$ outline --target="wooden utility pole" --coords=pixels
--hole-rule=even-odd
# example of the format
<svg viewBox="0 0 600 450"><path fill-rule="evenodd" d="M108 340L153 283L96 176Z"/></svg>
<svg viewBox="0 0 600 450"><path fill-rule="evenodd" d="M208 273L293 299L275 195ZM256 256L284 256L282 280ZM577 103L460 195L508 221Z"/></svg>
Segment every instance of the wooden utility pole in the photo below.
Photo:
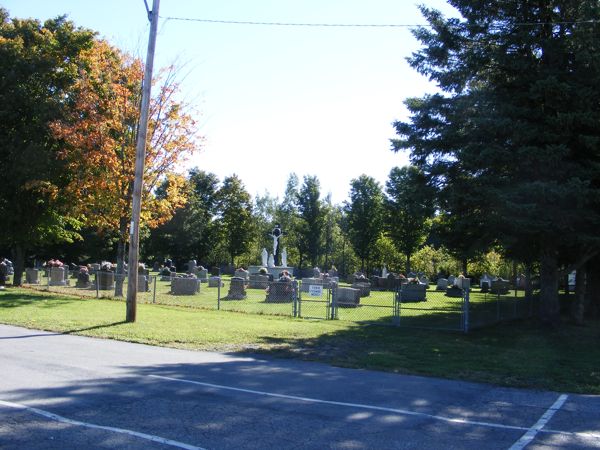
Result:
<svg viewBox="0 0 600 450"><path fill-rule="evenodd" d="M132 213L132 220L130 226L130 241L128 261L128 288L126 304L126 322L136 322L136 314L138 283L139 245L139 227L141 210L143 178L145 159L148 121L154 58L159 11L160 0L153 0L152 10L148 12L148 18L151 24L143 82L140 120L137 137L136 148L135 176L133 190Z"/></svg>

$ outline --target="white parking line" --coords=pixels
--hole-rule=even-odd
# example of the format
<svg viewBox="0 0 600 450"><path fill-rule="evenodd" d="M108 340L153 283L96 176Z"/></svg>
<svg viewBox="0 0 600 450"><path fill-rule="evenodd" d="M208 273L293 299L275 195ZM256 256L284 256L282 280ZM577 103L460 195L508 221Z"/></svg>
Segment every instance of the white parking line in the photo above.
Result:
<svg viewBox="0 0 600 450"><path fill-rule="evenodd" d="M312 403L325 404L370 410L380 411L412 416L428 418L446 422L469 425L474 425L502 429L525 431L530 429L525 427L506 425L488 422L476 421L466 419L441 416L401 409L362 404L334 401L274 393L215 384L157 375L147 375L153 378L191 384L218 389L234 391L257 395L294 400Z"/></svg>
<svg viewBox="0 0 600 450"><path fill-rule="evenodd" d="M509 450L521 450L529 444L563 405L569 396L562 393L554 403L540 418L516 443L511 446Z"/></svg>
<svg viewBox="0 0 600 450"><path fill-rule="evenodd" d="M16 409L25 410L30 412L56 421L73 425L119 433L128 435L163 444L187 450L204 450L203 448L157 436L125 429L99 425L75 420L71 419L46 411L37 408L31 407L21 404L0 400L0 405Z"/></svg>

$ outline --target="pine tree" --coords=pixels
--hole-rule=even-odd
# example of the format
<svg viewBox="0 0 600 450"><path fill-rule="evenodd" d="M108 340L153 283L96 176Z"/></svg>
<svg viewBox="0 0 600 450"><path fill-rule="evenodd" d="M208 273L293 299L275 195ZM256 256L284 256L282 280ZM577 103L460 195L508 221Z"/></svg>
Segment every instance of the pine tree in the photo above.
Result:
<svg viewBox="0 0 600 450"><path fill-rule="evenodd" d="M457 179L468 180L473 196L467 199L473 213L464 218L483 230L483 236L536 251L541 273L541 317L547 323L557 323L559 314L558 293L559 245L595 248L584 256L588 258L598 251L600 216L600 130L598 126L600 114L600 5L592 0L485 1L451 0L452 4L461 15L461 19L446 19L437 11L421 8L431 27L416 30L415 35L425 46L410 59L411 66L438 83L443 93L406 101L412 115L410 122L396 123L399 139L394 142L395 149L411 148L413 163L421 167L441 194L453 190ZM458 218L458 225L469 227L465 220Z"/></svg>

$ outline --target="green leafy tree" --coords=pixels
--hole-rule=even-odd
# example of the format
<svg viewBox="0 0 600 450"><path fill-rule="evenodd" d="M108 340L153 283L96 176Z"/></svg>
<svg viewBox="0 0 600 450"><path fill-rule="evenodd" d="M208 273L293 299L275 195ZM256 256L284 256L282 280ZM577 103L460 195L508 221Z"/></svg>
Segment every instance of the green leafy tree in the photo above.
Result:
<svg viewBox="0 0 600 450"><path fill-rule="evenodd" d="M346 204L346 209L348 224L348 231L352 245L357 255L361 261L361 271L369 273L370 269L371 258L375 249L375 245L383 230L383 195L381 187L375 179L369 176L363 174L359 178L351 180L351 187L349 195L349 200Z"/></svg>
<svg viewBox="0 0 600 450"><path fill-rule="evenodd" d="M14 285L21 285L26 253L37 246L55 242L71 242L79 237L77 231L79 223L72 212L72 200L62 190L76 175L69 172L60 154L61 150L49 127L49 123L62 118L70 106L72 90L80 72L86 70L86 61L81 55L94 44L94 32L77 28L63 17L47 21L43 24L36 20L10 19L7 10L0 8L0 176L2 180L0 186L0 245L12 248L15 267Z"/></svg>
<svg viewBox="0 0 600 450"><path fill-rule="evenodd" d="M288 254L288 265L296 266L300 264L300 257L298 249L298 236L296 231L299 227L299 218L297 206L298 197L299 181L298 177L295 173L291 173L286 183L286 187L282 201L276 207L274 218L274 222L281 225L281 228L284 233L283 242Z"/></svg>
<svg viewBox="0 0 600 450"><path fill-rule="evenodd" d="M221 243L229 256L231 266L235 266L235 258L248 252L251 248L251 244L255 235L255 225L253 221L253 206L251 196L246 190L242 182L236 174L225 178L221 187L217 193L217 206L218 216L216 220L216 224Z"/></svg>
<svg viewBox="0 0 600 450"><path fill-rule="evenodd" d="M252 252L251 258L254 263L260 261L262 249L271 249L273 243L271 235L275 223L277 223L275 217L278 204L277 199L266 193L262 196L256 196L254 204L253 218L257 231L257 238L253 247L254 249Z"/></svg>
<svg viewBox="0 0 600 450"><path fill-rule="evenodd" d="M415 166L407 166L400 168L396 167L391 170L386 185L386 197L385 201L386 211L386 230L398 251L404 255L406 259L405 269L407 273L411 272L411 257L424 243L428 235L434 210L435 191L429 186L425 174Z"/></svg>
<svg viewBox="0 0 600 450"><path fill-rule="evenodd" d="M559 316L558 289L560 242L589 249L573 263L580 266L598 252L600 216L599 150L600 130L597 126L600 119L600 47L596 45L600 36L600 5L596 0L527 2L452 0L452 4L461 15L461 19L446 19L439 12L422 7L422 11L431 27L416 29L415 34L424 46L409 59L412 66L438 83L443 93L406 101L412 116L410 121L395 124L400 138L395 141L395 149L411 149L413 163L421 167L440 191L458 179L468 180L477 194L469 199L474 226L483 225L487 235L536 252L540 265L541 287L541 318L545 323L557 324Z"/></svg>
<svg viewBox="0 0 600 450"><path fill-rule="evenodd" d="M323 203L320 199L320 184L316 176L305 176L302 185L297 193L296 202L298 213L297 220L295 224L296 242L299 255L299 267L302 268L305 259L313 266L317 266L322 252L322 245L325 214Z"/></svg>
<svg viewBox="0 0 600 450"><path fill-rule="evenodd" d="M180 265L191 259L195 259L208 264L214 235L213 221L216 211L216 195L219 183L218 176L195 168L189 171L185 194L187 198L186 204L177 210L170 220L154 229L150 230L148 238L143 243L143 256L159 259L170 257ZM158 198L163 198L168 182L164 182L155 193Z"/></svg>

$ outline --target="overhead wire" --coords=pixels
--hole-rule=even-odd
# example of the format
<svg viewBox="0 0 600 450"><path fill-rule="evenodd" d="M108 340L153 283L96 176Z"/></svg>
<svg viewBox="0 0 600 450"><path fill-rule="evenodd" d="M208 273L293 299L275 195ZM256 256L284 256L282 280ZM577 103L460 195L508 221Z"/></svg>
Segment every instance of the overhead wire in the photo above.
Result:
<svg viewBox="0 0 600 450"><path fill-rule="evenodd" d="M344 28L407 28L432 27L435 25L429 24L412 24L390 23L386 24L352 23L313 23L291 22L246 21L238 20L210 19L182 17L164 16L160 16L161 19L167 20L196 22L214 24L239 25L267 26L288 27L312 27L331 28L335 27ZM513 26L535 26L558 25L595 24L600 22L600 20L590 19L592 20L574 21L540 22L521 22L510 24Z"/></svg>

